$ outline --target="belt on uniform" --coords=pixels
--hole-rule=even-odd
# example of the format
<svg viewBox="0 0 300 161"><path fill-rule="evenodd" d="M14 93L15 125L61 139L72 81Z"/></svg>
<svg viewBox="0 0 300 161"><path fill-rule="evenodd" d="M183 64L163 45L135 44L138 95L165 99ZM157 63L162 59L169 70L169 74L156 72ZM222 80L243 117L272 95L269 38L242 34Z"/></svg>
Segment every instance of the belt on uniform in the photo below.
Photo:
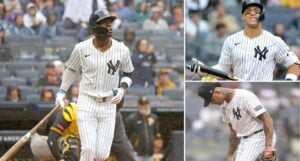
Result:
<svg viewBox="0 0 300 161"><path fill-rule="evenodd" d="M253 135L263 131L263 129L259 129L261 130L258 130L246 136L241 137L244 139L251 137L252 135L253 137Z"/></svg>
<svg viewBox="0 0 300 161"><path fill-rule="evenodd" d="M107 97L94 97L96 102L103 103L101 102L106 102L107 101Z"/></svg>

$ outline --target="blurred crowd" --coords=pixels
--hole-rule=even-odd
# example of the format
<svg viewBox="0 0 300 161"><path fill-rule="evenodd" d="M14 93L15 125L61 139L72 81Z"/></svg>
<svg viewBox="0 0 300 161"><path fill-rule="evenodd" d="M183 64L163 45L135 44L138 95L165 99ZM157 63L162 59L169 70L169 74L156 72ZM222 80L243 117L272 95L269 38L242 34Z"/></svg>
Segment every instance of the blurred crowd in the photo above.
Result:
<svg viewBox="0 0 300 161"><path fill-rule="evenodd" d="M243 29L243 22L241 18L241 4L242 0L204 0L198 1L190 0L186 0L185 16L186 56L186 62L191 61L192 57L195 57L210 66L217 64L222 49L223 43L228 36L238 31ZM264 29L283 39L289 46L291 50L295 52L300 59L300 25L299 27L300 19L300 1L284 0L261 0L266 10L266 18L262 25ZM284 79L286 72L285 66L277 65L276 69L274 72L274 80Z"/></svg>
<svg viewBox="0 0 300 161"><path fill-rule="evenodd" d="M90 14L94 11L100 8L107 8L111 14L118 17L113 24L113 38L124 43L131 51L133 64L135 68L133 76L133 90L142 91L143 95L150 95L157 96L163 99L179 100L183 100L183 96L178 98L179 94L183 93L182 89L183 85L183 34L184 20L183 1L179 0L155 0L151 1L143 0L67 0L1 0L0 5L0 77L0 100L19 102L17 101L43 102L47 101L52 103L61 81L61 77L64 70L64 63L70 54L75 44L88 38L90 35L88 28L88 22ZM76 90L70 89L70 93L78 91L78 81L73 84ZM19 97L10 100L6 97ZM12 88L18 94L13 95ZM75 93L72 98L76 99Z"/></svg>
<svg viewBox="0 0 300 161"><path fill-rule="evenodd" d="M225 86L232 88L240 88L249 90L255 93L270 114L273 119L275 132L277 136L277 140L276 147L278 155L277 161L298 161L300 157L300 117L299 119L300 111L300 84L298 83L274 83L226 83ZM195 90L199 85L196 83L191 83L186 86L187 89L186 94L186 139L187 145L190 145L198 139L200 140L198 145L196 145L200 152L209 147L213 147L209 153L213 153L214 149L222 148L223 152L213 155L215 157L206 160L211 160L218 161L220 156L220 160L225 160L229 139L229 126L221 122L221 110L219 106L213 105L206 108L200 107L203 103L201 99L197 95ZM192 154L187 152L187 156L193 161L193 158L198 161L197 154ZM191 151L196 147L187 146L186 152L187 151Z"/></svg>

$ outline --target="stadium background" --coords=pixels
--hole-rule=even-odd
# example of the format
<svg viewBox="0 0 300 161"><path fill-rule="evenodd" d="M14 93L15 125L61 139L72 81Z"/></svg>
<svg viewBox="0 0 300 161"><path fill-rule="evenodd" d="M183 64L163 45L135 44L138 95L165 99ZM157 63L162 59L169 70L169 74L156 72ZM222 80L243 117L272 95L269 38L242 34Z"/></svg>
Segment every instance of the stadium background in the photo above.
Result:
<svg viewBox="0 0 300 161"><path fill-rule="evenodd" d="M300 83L268 82L250 82L245 83L231 82L232 83L224 82L221 84L226 87L247 89L255 93L268 111L273 119L275 133L276 131L277 139L276 147L278 154L277 161L299 161L300 155L300 130L299 117L300 113L300 109L299 105L300 101ZM197 93L197 89L201 83L189 82L186 85L185 101L186 103L185 109L186 121L185 125L186 135L185 134L186 142L186 149L185 153L186 157L186 161L219 161L226 160L226 156L229 144L229 126L226 124L221 122L221 111L220 106L212 105L206 108L203 108L203 99L199 98Z"/></svg>
<svg viewBox="0 0 300 161"><path fill-rule="evenodd" d="M185 49L186 53L186 63L191 64L192 56L210 66L217 64L219 58L223 43L227 36L240 30L243 28L243 22L241 18L241 4L242 0L202 0L198 1L190 0L185 0L185 27L186 45ZM264 29L282 38L290 48L291 50L295 51L296 55L300 58L300 52L299 48L300 42L300 28L299 24L300 20L300 1L294 0L262 0L266 11L266 17L262 24ZM282 80L285 78L286 70L282 65L277 65L277 66L274 72L274 80ZM189 80L193 79L194 74L188 71L186 74L186 79Z"/></svg>
<svg viewBox="0 0 300 161"><path fill-rule="evenodd" d="M55 92L59 89L61 72L63 71L63 64L71 53L75 44L89 37L87 29L87 17L82 17L81 21L76 20L82 13L91 11L91 9L84 8L88 5L94 5L95 1L65 0L13 0L14 2L3 0L0 5L0 55L0 155L5 154L3 153L28 130L32 128L54 105ZM152 1L134 0L111 0L109 1L103 1L112 14L116 15L118 18L114 26L113 38L123 42L129 47L132 53L136 52L135 44L140 38L145 38L151 46L151 52L155 55L157 60L150 69L153 73L153 82L157 82L161 70L166 72L177 87L165 91L159 94L155 93L148 88L147 83L142 87L135 86L128 91L125 101L124 106L121 110L124 118L132 112L137 111L136 106L137 99L144 94L149 97L153 112L159 116L161 131L165 143L163 148L171 150L173 155L168 158L174 160L183 158L183 60L183 1L179 0ZM34 28L30 31L26 29L15 31L17 27L15 22L15 18L20 15L24 18L31 2L35 5L38 11L47 16L52 14L56 14L56 20L53 26L47 23L44 25L48 30L38 30ZM163 12L161 18L167 22L168 26L165 30L147 29L143 29L143 22L150 17L154 6L160 6L161 11ZM23 149L13 160L33 160L28 144ZM17 89L21 96L19 100L7 101L7 91ZM139 7L142 3L146 8L144 13L139 13ZM76 95L72 95L70 91L70 99L76 102ZM78 84L75 83L75 93L78 92ZM42 100L43 95L49 96L49 98ZM172 12L174 8L178 8L177 12ZM127 33L135 35L126 37ZM172 140L172 145L168 143ZM83 4L79 6L75 4ZM65 13L67 9L69 13ZM64 32L57 32L61 30Z"/></svg>

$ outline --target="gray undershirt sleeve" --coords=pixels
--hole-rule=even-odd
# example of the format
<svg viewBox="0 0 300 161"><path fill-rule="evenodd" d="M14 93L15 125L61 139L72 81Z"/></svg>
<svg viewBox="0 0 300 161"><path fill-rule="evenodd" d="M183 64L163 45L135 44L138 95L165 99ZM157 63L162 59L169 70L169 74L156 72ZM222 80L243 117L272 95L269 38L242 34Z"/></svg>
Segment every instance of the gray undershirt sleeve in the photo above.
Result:
<svg viewBox="0 0 300 161"><path fill-rule="evenodd" d="M62 76L62 82L60 88L61 89L65 91L66 92L73 83L75 81L77 74L77 72L69 68L66 68Z"/></svg>

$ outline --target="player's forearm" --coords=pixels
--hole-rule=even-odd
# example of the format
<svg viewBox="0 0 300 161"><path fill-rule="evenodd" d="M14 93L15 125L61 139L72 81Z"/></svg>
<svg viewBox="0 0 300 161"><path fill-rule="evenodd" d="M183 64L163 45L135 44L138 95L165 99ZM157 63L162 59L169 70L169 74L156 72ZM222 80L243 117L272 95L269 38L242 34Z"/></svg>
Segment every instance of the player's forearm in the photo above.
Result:
<svg viewBox="0 0 300 161"><path fill-rule="evenodd" d="M230 132L229 141L229 148L227 154L228 155L233 155L237 148L240 141L238 137L237 139L236 133L232 131Z"/></svg>
<svg viewBox="0 0 300 161"><path fill-rule="evenodd" d="M298 60L298 62L294 64L289 66L288 69L288 73L286 77L286 79L290 79L296 81L300 74L300 63Z"/></svg>
<svg viewBox="0 0 300 161"><path fill-rule="evenodd" d="M263 124L265 136L265 147L272 147L272 140L274 132L273 125L273 121L271 117L269 115L269 117L264 119Z"/></svg>
<svg viewBox="0 0 300 161"><path fill-rule="evenodd" d="M62 82L60 88L60 89L64 89L62 90L67 91L72 84L76 78L77 74L76 71L73 70L69 68L66 68L63 74L62 78Z"/></svg>

